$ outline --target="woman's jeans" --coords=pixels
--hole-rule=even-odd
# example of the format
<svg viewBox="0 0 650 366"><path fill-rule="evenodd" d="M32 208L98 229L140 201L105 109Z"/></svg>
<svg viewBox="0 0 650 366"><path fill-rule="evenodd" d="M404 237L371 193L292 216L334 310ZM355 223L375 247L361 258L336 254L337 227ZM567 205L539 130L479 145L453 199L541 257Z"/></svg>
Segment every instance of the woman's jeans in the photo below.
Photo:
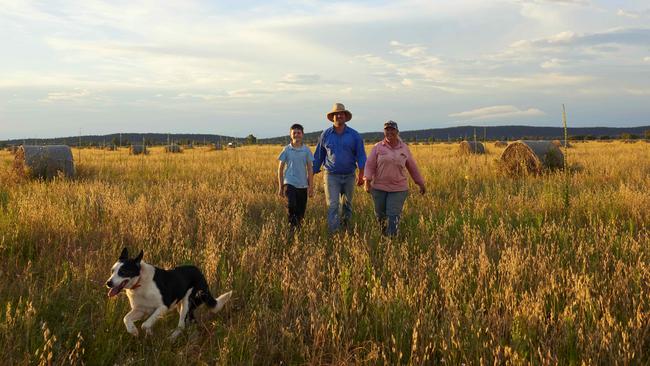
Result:
<svg viewBox="0 0 650 366"><path fill-rule="evenodd" d="M341 225L347 226L352 215L352 201L355 183L355 173L345 174L332 174L325 171L324 180L324 188L327 204L328 202L328 213L327 220L329 232L334 232L338 230ZM341 214L339 214L339 207L342 206Z"/></svg>
<svg viewBox="0 0 650 366"><path fill-rule="evenodd" d="M376 217L381 227L383 235L393 236L397 234L400 217L404 203L408 195L408 191L390 192L375 189L371 189L371 193L374 201L375 213Z"/></svg>

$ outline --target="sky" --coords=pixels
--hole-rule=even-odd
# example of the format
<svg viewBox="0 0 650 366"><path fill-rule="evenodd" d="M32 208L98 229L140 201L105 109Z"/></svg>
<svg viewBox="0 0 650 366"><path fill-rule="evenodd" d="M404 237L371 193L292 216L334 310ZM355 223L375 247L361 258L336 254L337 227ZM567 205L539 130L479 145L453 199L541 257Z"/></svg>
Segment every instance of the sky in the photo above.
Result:
<svg viewBox="0 0 650 366"><path fill-rule="evenodd" d="M124 132L204 133L238 136L272 137L286 134L291 123L302 123L307 131L317 131L331 126L325 116L335 102L343 102L353 115L349 125L361 132L381 130L384 120L398 121L401 131L464 125L516 125L562 126L561 105L566 104L569 127L650 125L650 3L646 0L599 1L595 0L504 0L276 1L114 0L42 1L0 0L0 139L56 137Z"/></svg>

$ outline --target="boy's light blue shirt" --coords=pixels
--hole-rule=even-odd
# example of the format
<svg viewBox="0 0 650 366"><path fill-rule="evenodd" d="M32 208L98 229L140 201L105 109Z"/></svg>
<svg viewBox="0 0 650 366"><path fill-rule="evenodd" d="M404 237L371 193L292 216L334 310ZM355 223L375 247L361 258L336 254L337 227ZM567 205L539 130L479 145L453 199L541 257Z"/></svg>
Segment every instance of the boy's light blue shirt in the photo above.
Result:
<svg viewBox="0 0 650 366"><path fill-rule="evenodd" d="M297 188L308 188L308 184L307 165L309 162L313 162L314 158L309 148L304 144L300 147L294 147L289 143L283 150L278 157L279 161L285 162L286 166L284 174L284 184L290 184Z"/></svg>

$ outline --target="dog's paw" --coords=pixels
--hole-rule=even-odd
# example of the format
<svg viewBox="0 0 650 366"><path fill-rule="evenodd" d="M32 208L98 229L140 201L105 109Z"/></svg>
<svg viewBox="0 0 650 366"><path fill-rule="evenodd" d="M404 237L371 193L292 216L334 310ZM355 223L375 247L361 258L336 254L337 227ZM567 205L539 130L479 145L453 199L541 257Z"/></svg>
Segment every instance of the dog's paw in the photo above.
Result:
<svg viewBox="0 0 650 366"><path fill-rule="evenodd" d="M131 334L132 336L136 337L140 334L139 333L138 329L134 326L131 328L127 328L127 332Z"/></svg>
<svg viewBox="0 0 650 366"><path fill-rule="evenodd" d="M152 327L151 325L144 323L141 327L141 328L145 333L146 336L151 336L153 334Z"/></svg>

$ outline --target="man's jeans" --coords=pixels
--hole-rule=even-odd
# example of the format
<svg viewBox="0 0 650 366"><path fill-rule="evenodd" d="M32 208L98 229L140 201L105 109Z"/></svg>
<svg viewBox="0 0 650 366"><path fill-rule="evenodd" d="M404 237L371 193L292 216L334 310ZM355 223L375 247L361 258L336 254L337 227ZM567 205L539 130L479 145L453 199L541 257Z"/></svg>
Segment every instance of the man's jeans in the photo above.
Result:
<svg viewBox="0 0 650 366"><path fill-rule="evenodd" d="M379 222L383 235L393 236L397 234L400 217L404 203L408 195L408 191L390 192L374 189L371 192L373 198L376 218Z"/></svg>
<svg viewBox="0 0 650 366"><path fill-rule="evenodd" d="M355 183L355 173L345 174L332 174L325 171L324 178L324 188L327 204L328 202L328 215L327 219L328 225L328 229L331 233L340 229L341 224L347 225L352 215L352 201ZM339 214L340 205L343 213Z"/></svg>

